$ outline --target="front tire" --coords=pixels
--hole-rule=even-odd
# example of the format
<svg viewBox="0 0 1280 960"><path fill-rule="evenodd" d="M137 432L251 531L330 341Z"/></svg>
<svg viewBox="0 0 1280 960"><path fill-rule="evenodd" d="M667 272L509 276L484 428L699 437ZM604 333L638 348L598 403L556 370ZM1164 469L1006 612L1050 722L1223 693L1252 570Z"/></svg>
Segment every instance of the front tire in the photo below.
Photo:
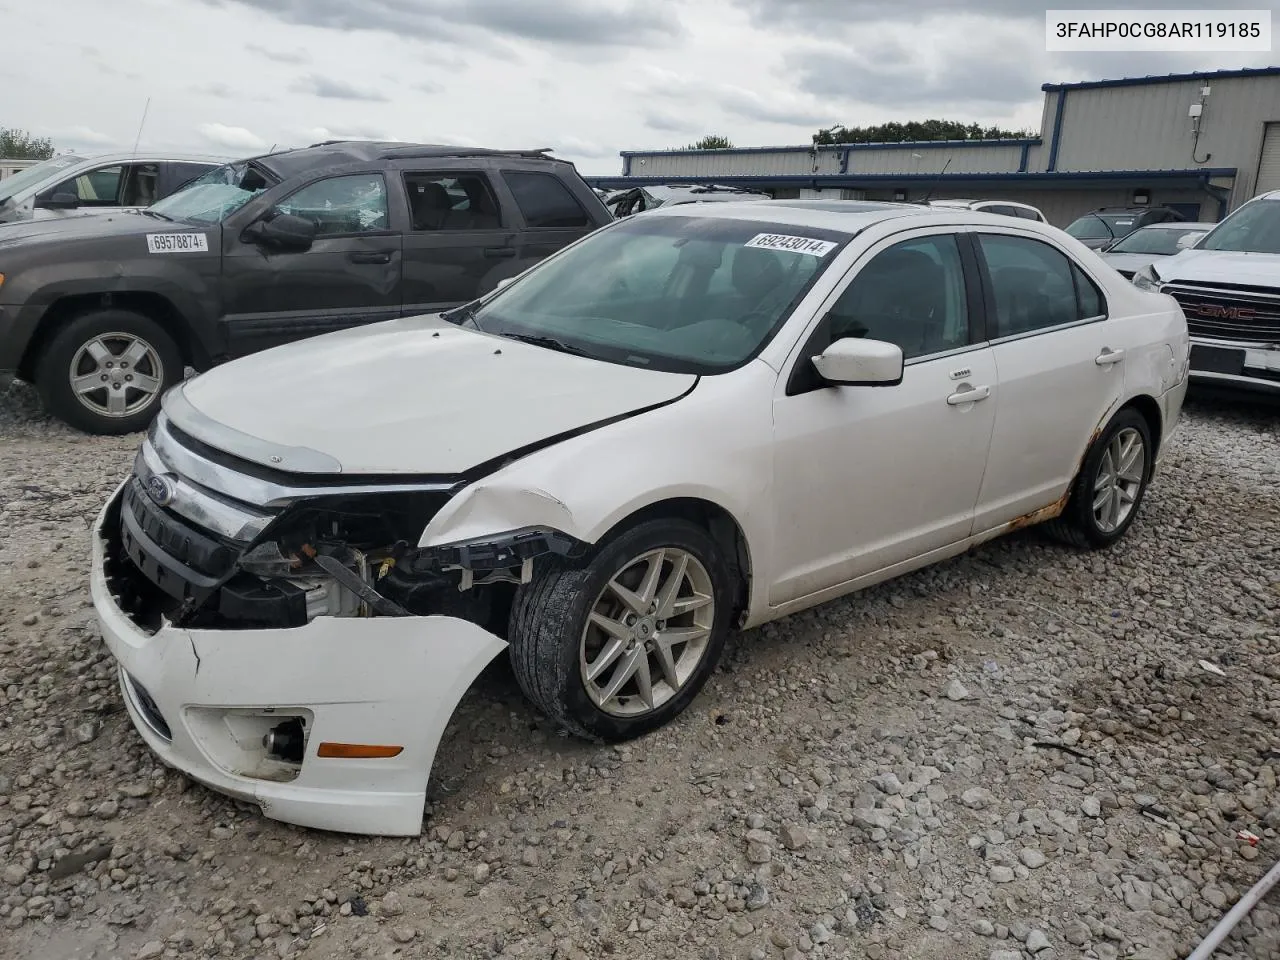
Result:
<svg viewBox="0 0 1280 960"><path fill-rule="evenodd" d="M705 530L685 520L659 519L642 523L602 545L585 563L577 565L548 558L536 561L534 578L516 591L508 636L515 677L526 695L546 715L580 737L615 742L630 739L663 725L683 711L702 688L719 659L729 629L735 592L730 569L716 543Z"/></svg>
<svg viewBox="0 0 1280 960"><path fill-rule="evenodd" d="M143 430L159 411L161 395L184 376L182 357L175 340L150 318L128 310L104 309L80 315L59 332L46 347L36 366L36 385L46 409L65 422L88 433L104 435L125 434Z"/></svg>
<svg viewBox="0 0 1280 960"><path fill-rule="evenodd" d="M1046 531L1056 539L1076 547L1097 549L1108 547L1122 538L1135 519L1151 475L1153 450L1150 428L1145 418L1134 409L1124 409L1117 413L1086 453L1063 514L1046 524Z"/></svg>

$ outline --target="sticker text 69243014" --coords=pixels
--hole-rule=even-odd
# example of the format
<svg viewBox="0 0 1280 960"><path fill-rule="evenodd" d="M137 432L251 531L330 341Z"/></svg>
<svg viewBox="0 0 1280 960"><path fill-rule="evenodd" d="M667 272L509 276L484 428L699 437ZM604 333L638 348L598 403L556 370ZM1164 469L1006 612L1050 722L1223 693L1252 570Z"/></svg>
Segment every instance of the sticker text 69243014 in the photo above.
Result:
<svg viewBox="0 0 1280 960"><path fill-rule="evenodd" d="M161 234L147 234L148 251L152 254L198 252L203 253L208 252L208 238L206 233L163 233Z"/></svg>
<svg viewBox="0 0 1280 960"><path fill-rule="evenodd" d="M744 245L749 248L759 248L806 254L822 258L839 244L833 242L798 236L763 233L758 234Z"/></svg>

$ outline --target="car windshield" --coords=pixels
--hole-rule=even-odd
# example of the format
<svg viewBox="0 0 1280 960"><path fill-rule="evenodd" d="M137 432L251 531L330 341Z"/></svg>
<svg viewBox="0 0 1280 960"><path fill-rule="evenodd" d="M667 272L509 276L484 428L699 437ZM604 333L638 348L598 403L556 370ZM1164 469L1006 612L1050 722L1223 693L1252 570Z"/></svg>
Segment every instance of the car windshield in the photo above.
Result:
<svg viewBox="0 0 1280 960"><path fill-rule="evenodd" d="M1071 223L1066 229L1067 233L1078 239L1106 239L1123 236L1132 230L1137 218L1135 214L1123 215L1088 214Z"/></svg>
<svg viewBox="0 0 1280 960"><path fill-rule="evenodd" d="M82 157L70 155L60 155L45 160L0 181L0 203L7 200L29 187L37 184L72 165L82 162Z"/></svg>
<svg viewBox="0 0 1280 960"><path fill-rule="evenodd" d="M540 265L481 304L468 318L481 330L615 362L679 372L714 373L737 367L756 353L777 330L812 283L826 269L850 235L826 229L688 215L629 218L597 232Z"/></svg>
<svg viewBox="0 0 1280 960"><path fill-rule="evenodd" d="M181 190L151 206L150 211L172 219L208 224L219 223L273 183L261 169L247 162L239 162L218 167L193 181Z"/></svg>
<svg viewBox="0 0 1280 960"><path fill-rule="evenodd" d="M1252 253L1280 254L1280 199L1253 201L1243 206L1224 220L1198 245L1198 249Z"/></svg>
<svg viewBox="0 0 1280 960"><path fill-rule="evenodd" d="M1108 252L1159 255L1174 255L1182 249L1178 242L1185 237L1197 237L1203 234L1204 228L1179 229L1148 227L1135 231L1111 246Z"/></svg>

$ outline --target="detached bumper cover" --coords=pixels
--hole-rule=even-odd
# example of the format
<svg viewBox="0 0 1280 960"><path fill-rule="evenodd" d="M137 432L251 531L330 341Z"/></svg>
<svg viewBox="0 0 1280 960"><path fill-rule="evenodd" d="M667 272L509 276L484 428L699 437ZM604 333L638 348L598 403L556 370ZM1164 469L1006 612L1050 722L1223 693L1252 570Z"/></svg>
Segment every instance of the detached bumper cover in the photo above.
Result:
<svg viewBox="0 0 1280 960"><path fill-rule="evenodd" d="M219 792L259 805L267 817L302 826L350 833L405 836L420 833L428 779L442 735L460 699L484 667L506 648L506 642L468 621L448 617L316 618L303 628L259 630L215 630L166 627L152 634L140 629L112 599L103 570L107 540L103 526L111 500L98 517L93 536L91 594L104 639L120 666L123 698L134 725L149 747L167 764ZM248 749L241 712L308 716L306 749L299 774L287 782L265 779L256 770L257 749ZM327 759L315 755L323 741L404 746L400 755L385 759Z"/></svg>

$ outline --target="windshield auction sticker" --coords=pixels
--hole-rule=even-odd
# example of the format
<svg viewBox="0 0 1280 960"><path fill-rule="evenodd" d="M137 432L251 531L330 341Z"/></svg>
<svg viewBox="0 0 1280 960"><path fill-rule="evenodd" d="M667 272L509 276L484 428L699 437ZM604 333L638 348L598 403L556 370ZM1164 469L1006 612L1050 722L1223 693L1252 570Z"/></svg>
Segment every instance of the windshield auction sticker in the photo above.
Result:
<svg viewBox="0 0 1280 960"><path fill-rule="evenodd" d="M797 236L759 233L743 246L750 248L759 248L806 254L818 257L824 256L838 245L838 243Z"/></svg>
<svg viewBox="0 0 1280 960"><path fill-rule="evenodd" d="M209 252L207 233L166 233L164 234L147 234L148 251L152 254L195 252Z"/></svg>

